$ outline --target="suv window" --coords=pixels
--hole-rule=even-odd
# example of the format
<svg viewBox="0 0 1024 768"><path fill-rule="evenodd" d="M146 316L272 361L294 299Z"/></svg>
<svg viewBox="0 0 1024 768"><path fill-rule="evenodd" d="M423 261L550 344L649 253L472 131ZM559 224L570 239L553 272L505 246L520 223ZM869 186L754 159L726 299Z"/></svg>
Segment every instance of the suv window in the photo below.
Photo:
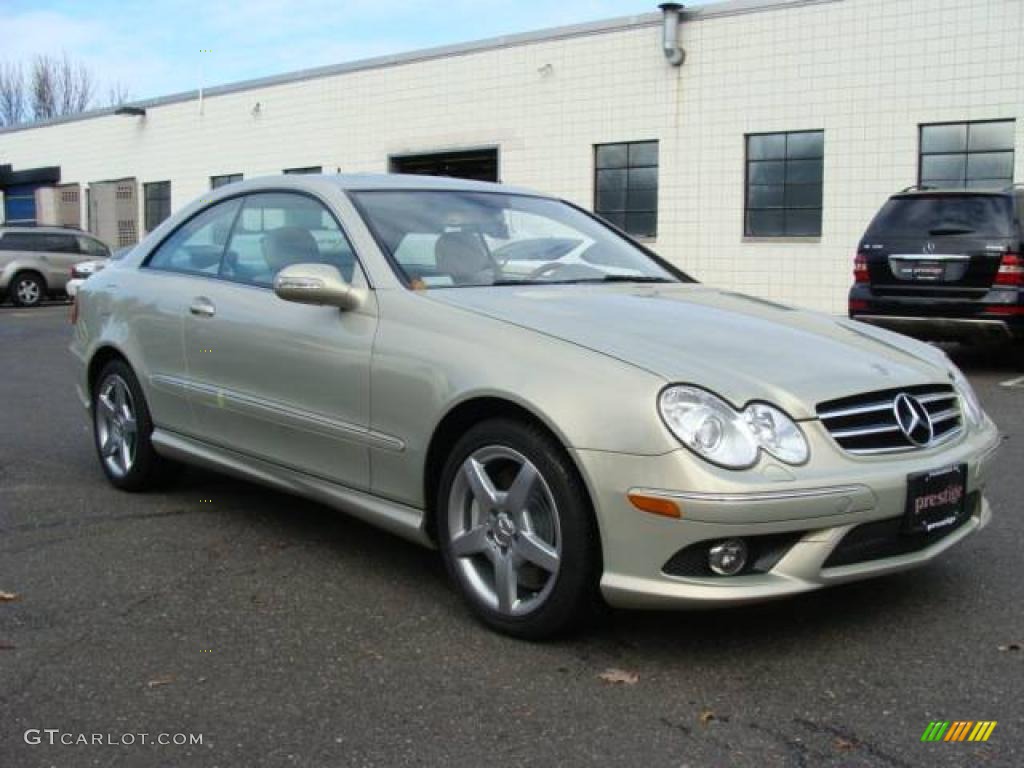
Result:
<svg viewBox="0 0 1024 768"><path fill-rule="evenodd" d="M221 272L222 277L238 282L265 287L271 286L278 271L288 265L299 263L324 263L336 266L347 281L352 281L355 259L351 246L335 219L321 203L304 195L289 193L259 193L248 196L232 233Z"/></svg>
<svg viewBox="0 0 1024 768"><path fill-rule="evenodd" d="M1011 199L1004 195L917 195L890 198L872 222L865 237L872 238L896 237L905 238L926 238L947 235L972 235L986 237L1010 237L1013 233L1013 207Z"/></svg>
<svg viewBox="0 0 1024 768"><path fill-rule="evenodd" d="M219 273L221 260L232 226L241 204L240 199L231 199L206 209L180 226L165 240L150 257L146 265L151 268L193 274L215 276Z"/></svg>
<svg viewBox="0 0 1024 768"><path fill-rule="evenodd" d="M101 258L105 258L110 255L109 250L104 244L92 238L79 235L78 240L80 251L84 254Z"/></svg>
<svg viewBox="0 0 1024 768"><path fill-rule="evenodd" d="M44 246L42 237L37 233L18 232L8 231L0 239L0 250L13 251L27 251L34 252L47 250Z"/></svg>
<svg viewBox="0 0 1024 768"><path fill-rule="evenodd" d="M54 253L68 253L77 254L80 252L76 236L69 234L45 234L41 237L43 242L41 250Z"/></svg>

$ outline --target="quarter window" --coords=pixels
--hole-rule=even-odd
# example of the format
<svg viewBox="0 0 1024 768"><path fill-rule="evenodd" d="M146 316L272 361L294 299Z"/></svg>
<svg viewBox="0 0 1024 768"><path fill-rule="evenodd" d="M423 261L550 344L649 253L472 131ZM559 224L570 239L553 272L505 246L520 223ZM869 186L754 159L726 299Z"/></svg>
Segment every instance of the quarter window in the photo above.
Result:
<svg viewBox="0 0 1024 768"><path fill-rule="evenodd" d="M106 245L89 237L81 236L77 237L79 248L81 253L100 258L105 258L110 256L110 252Z"/></svg>
<svg viewBox="0 0 1024 768"><path fill-rule="evenodd" d="M746 170L745 235L757 237L815 236L821 235L824 131L798 131L750 135L746 136Z"/></svg>
<svg viewBox="0 0 1024 768"><path fill-rule="evenodd" d="M171 181L144 183L145 228L147 232L151 232L161 223L171 215Z"/></svg>
<svg viewBox="0 0 1024 768"><path fill-rule="evenodd" d="M659 145L657 141L595 145L595 213L630 234L641 237L656 237L657 222Z"/></svg>
<svg viewBox="0 0 1024 768"><path fill-rule="evenodd" d="M208 208L182 225L158 247L146 264L150 268L201 275L216 276L219 272L222 256L230 235L232 226L241 204L240 200L232 199Z"/></svg>
<svg viewBox="0 0 1024 768"><path fill-rule="evenodd" d="M337 267L347 281L352 281L355 259L351 246L335 219L321 203L304 195L284 193L261 193L248 196L232 233L221 272L223 277L237 282L266 287L271 286L278 271L287 266L299 263L325 263Z"/></svg>
<svg viewBox="0 0 1024 768"><path fill-rule="evenodd" d="M236 174L230 174L214 176L210 177L210 184L212 190L232 183L242 181L243 179L243 174L238 173Z"/></svg>
<svg viewBox="0 0 1024 768"><path fill-rule="evenodd" d="M923 186L942 188L1001 188L1013 183L1015 120L998 120L920 125L919 183Z"/></svg>

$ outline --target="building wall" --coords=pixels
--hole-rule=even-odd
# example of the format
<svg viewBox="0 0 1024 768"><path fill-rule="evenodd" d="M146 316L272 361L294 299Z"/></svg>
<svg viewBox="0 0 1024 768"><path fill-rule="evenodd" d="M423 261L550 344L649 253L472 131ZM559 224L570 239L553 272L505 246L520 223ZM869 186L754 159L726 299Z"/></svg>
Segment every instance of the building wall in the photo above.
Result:
<svg viewBox="0 0 1024 768"><path fill-rule="evenodd" d="M134 176L141 182L171 180L173 209L208 190L210 176L240 172L249 177L279 173L287 167L322 165L326 171L385 172L392 154L498 145L502 180L559 195L591 208L593 201L593 144L654 139L660 142L658 237L652 247L701 280L824 311L843 312L854 248L868 221L889 194L916 181L918 129L920 123L1016 117L1016 179L1024 179L1024 4L1018 0L843 0L788 3L741 13L744 2L709 6L681 28L688 59L679 70L667 65L660 49L660 25L653 17L610 31L564 37L345 73L152 107L145 118L108 116L0 134L0 156L17 168L60 164L63 182L87 182ZM825 130L823 234L815 239L751 240L743 238L745 133L805 129Z"/></svg>

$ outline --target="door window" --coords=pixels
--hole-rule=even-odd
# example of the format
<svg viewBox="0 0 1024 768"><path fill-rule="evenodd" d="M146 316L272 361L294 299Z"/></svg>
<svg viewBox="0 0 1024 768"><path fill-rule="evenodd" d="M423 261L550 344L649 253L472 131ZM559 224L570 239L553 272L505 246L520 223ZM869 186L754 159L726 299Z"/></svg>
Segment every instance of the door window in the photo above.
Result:
<svg viewBox="0 0 1024 768"><path fill-rule="evenodd" d="M109 251L105 245L91 238L87 237L79 236L78 241L81 253L99 258L105 258L109 256Z"/></svg>
<svg viewBox="0 0 1024 768"><path fill-rule="evenodd" d="M180 226L174 233L163 242L149 259L146 266L156 269L202 275L217 276L221 265L222 256L230 235L232 225L241 205L240 199L232 199L210 207Z"/></svg>
<svg viewBox="0 0 1024 768"><path fill-rule="evenodd" d="M301 263L321 263L336 266L347 281L352 281L355 262L353 250L333 215L319 202L305 195L289 193L261 193L248 196L232 233L220 275L237 282L270 288L277 273L286 266Z"/></svg>

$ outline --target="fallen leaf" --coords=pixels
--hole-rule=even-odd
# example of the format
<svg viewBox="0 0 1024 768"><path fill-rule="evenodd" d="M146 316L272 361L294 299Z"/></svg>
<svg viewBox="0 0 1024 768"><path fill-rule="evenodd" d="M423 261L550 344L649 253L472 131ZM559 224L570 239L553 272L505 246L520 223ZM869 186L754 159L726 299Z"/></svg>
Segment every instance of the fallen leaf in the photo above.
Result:
<svg viewBox="0 0 1024 768"><path fill-rule="evenodd" d="M12 602L19 601L21 596L16 593L11 593L3 591L0 591L0 603L8 602Z"/></svg>
<svg viewBox="0 0 1024 768"><path fill-rule="evenodd" d="M705 708L701 712L699 716L699 721L702 727L706 727L711 721L717 719L713 711L709 709Z"/></svg>
<svg viewBox="0 0 1024 768"><path fill-rule="evenodd" d="M835 737L833 744L834 748L838 751L852 751L855 747L855 743L842 737Z"/></svg>
<svg viewBox="0 0 1024 768"><path fill-rule="evenodd" d="M176 679L175 675L169 674L160 676L151 680L147 683L147 687L154 688L173 683Z"/></svg>
<svg viewBox="0 0 1024 768"><path fill-rule="evenodd" d="M1016 651L1020 651L1022 647L1020 643L1014 643L1016 642L998 646L998 650L1001 652Z"/></svg>
<svg viewBox="0 0 1024 768"><path fill-rule="evenodd" d="M617 684L634 685L639 681L639 676L637 673L615 668L610 668L599 674L598 677L605 682L611 684Z"/></svg>

